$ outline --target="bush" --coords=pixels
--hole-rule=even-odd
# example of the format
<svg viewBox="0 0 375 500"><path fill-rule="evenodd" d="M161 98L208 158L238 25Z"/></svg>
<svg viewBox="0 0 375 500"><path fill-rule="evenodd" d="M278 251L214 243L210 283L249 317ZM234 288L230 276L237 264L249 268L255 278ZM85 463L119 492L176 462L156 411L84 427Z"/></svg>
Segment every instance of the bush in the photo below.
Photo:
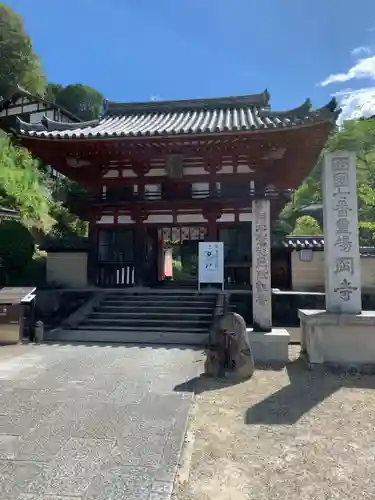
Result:
<svg viewBox="0 0 375 500"><path fill-rule="evenodd" d="M25 226L20 222L12 220L8 220L0 223L0 266L2 269L2 277L6 285L12 284L19 281L26 269L28 269L32 261L35 247L33 237Z"/></svg>

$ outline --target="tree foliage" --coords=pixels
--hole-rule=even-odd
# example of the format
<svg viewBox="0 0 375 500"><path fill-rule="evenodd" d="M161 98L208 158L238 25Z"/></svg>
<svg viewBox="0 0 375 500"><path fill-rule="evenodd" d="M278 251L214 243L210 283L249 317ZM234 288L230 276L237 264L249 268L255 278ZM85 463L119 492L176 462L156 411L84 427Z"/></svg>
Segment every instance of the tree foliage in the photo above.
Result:
<svg viewBox="0 0 375 500"><path fill-rule="evenodd" d="M308 216L304 216L297 218L292 234L292 235L297 236L315 236L322 235L323 232L315 218Z"/></svg>
<svg viewBox="0 0 375 500"><path fill-rule="evenodd" d="M12 145L8 137L4 135L0 135L0 205L11 208L17 208L20 212L22 220L28 225L34 225L43 230L47 230L51 227L50 204L47 195L47 191L46 176L40 169L37 161L33 159L29 152L24 148Z"/></svg>
<svg viewBox="0 0 375 500"><path fill-rule="evenodd" d="M33 52L31 40L24 30L22 18L3 3L0 3L0 97L7 97L15 88L18 84L34 94L43 94L46 86L46 81L37 55Z"/></svg>
<svg viewBox="0 0 375 500"><path fill-rule="evenodd" d="M349 150L357 152L357 181L358 203L359 229L360 245L375 245L375 119L346 121L341 129L330 138L326 146L327 151ZM321 181L322 163L320 162L311 174L295 192L291 203L286 206L280 216L281 223L295 227L297 219L303 215L304 209L312 205L322 203Z"/></svg>
<svg viewBox="0 0 375 500"><path fill-rule="evenodd" d="M103 95L96 90L88 86L80 84L72 84L65 87L59 84L49 83L47 89L47 97L51 100L69 111L78 117L85 121L87 121L98 118L100 113L103 101Z"/></svg>

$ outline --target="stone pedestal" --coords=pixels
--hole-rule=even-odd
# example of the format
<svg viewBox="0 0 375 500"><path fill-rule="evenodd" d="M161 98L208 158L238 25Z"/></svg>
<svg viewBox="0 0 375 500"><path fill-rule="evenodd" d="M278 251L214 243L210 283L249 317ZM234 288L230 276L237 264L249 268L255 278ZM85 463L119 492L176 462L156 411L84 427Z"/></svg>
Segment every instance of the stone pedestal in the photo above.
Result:
<svg viewBox="0 0 375 500"><path fill-rule="evenodd" d="M323 310L300 310L299 315L301 326L301 340L302 348L308 360L313 365L322 364L346 368L356 368L357 370L375 373L375 311L364 311L358 315L350 314L329 313Z"/></svg>
<svg viewBox="0 0 375 500"><path fill-rule="evenodd" d="M290 339L290 336L287 330L283 328L272 328L271 332L258 332L251 329L247 329L247 336L255 362L258 363L275 363L279 365L284 365L288 363L288 347Z"/></svg>
<svg viewBox="0 0 375 500"><path fill-rule="evenodd" d="M354 367L360 370L364 369L374 371L375 365L375 311L361 311L361 277L358 229L356 172L356 158L353 152L339 151L325 155L322 181L323 189L324 224L326 311L299 310L302 341L302 349L311 364L326 364L349 368Z"/></svg>

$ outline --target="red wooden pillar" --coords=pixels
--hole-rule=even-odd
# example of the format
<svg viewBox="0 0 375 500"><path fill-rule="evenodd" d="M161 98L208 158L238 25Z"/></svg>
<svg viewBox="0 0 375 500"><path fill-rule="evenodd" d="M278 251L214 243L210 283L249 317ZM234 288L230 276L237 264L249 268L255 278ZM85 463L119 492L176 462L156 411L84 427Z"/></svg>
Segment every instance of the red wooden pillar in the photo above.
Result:
<svg viewBox="0 0 375 500"><path fill-rule="evenodd" d="M216 217L210 217L208 220L207 230L207 234L206 241L210 241L212 242L217 241L217 226Z"/></svg>
<svg viewBox="0 0 375 500"><path fill-rule="evenodd" d="M212 208L204 210L203 215L207 220L207 232L206 241L213 241L211 242L217 241L218 235L218 226L217 219L220 218L220 212L217 208L213 207Z"/></svg>

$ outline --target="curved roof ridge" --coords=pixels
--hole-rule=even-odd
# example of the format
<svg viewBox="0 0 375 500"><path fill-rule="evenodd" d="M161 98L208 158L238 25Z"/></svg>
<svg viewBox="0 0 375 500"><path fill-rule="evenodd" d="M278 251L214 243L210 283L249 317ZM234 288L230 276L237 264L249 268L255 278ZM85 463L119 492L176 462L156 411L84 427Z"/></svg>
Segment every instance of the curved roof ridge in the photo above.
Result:
<svg viewBox="0 0 375 500"><path fill-rule="evenodd" d="M125 113L156 112L166 111L179 109L184 110L202 109L224 107L230 107L257 106L261 107L269 105L270 95L266 88L262 93L237 96L203 98L189 99L138 102L119 102L106 100L104 103L104 116L107 115Z"/></svg>
<svg viewBox="0 0 375 500"><path fill-rule="evenodd" d="M342 109L338 107L338 103L335 97L333 97L327 104L321 107L316 109L313 111L314 115L318 117L326 118L329 116L333 116L336 120L342 111Z"/></svg>
<svg viewBox="0 0 375 500"><path fill-rule="evenodd" d="M341 109L337 108L338 104L335 98L331 99L327 104L319 108L312 109L311 101L308 97L300 106L289 110L279 111L260 110L257 114L261 117L279 118L304 119L312 118L326 120L335 121L341 112Z"/></svg>
<svg viewBox="0 0 375 500"><path fill-rule="evenodd" d="M98 125L100 120L99 119L83 122L74 123L68 122L60 122L50 119L46 116L42 116L41 122L45 127L48 130L66 131L84 128L90 127L94 127Z"/></svg>
<svg viewBox="0 0 375 500"><path fill-rule="evenodd" d="M305 98L307 99L299 106L288 110L281 111L277 111L259 110L259 116L285 117L295 117L302 118L306 117L309 113L311 109L311 102L309 98Z"/></svg>
<svg viewBox="0 0 375 500"><path fill-rule="evenodd" d="M20 118L16 116L16 127L17 131L24 131L26 132L33 131L31 132L38 131L46 132L46 128L44 124L41 122L29 123L24 121Z"/></svg>

